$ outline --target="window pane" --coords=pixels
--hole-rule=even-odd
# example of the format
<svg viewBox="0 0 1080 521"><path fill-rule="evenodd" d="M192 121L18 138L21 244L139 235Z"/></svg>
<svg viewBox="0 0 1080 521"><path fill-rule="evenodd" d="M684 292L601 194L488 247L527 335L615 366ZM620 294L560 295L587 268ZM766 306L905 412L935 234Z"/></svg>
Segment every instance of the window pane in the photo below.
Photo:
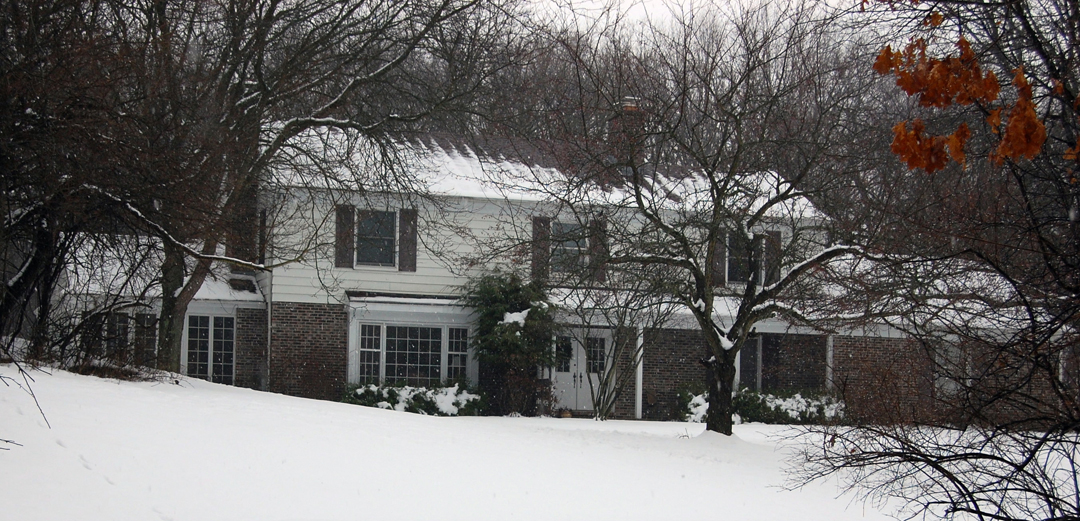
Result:
<svg viewBox="0 0 1080 521"><path fill-rule="evenodd" d="M573 351L571 337L567 336L561 336L556 338L556 365L555 372L571 372L571 362L573 355Z"/></svg>
<svg viewBox="0 0 1080 521"><path fill-rule="evenodd" d="M580 223L566 223L554 222L552 226L552 243L553 247L552 258L552 269L556 271L568 272L581 268L587 264L588 244L586 230Z"/></svg>
<svg viewBox="0 0 1080 521"><path fill-rule="evenodd" d="M230 385L234 384L234 317L214 317L213 342L213 363L211 381Z"/></svg>
<svg viewBox="0 0 1080 521"><path fill-rule="evenodd" d="M188 353L187 374L193 377L205 379L209 378L209 373L210 329L208 316L189 316L188 325Z"/></svg>
<svg viewBox="0 0 1080 521"><path fill-rule="evenodd" d="M153 366L156 358L157 328L157 316L150 314L137 314L134 337L135 351L135 357L138 363L149 366Z"/></svg>
<svg viewBox="0 0 1080 521"><path fill-rule="evenodd" d="M357 231L356 259L357 264L370 265L392 266L395 264L396 212L361 212L358 222Z"/></svg>
<svg viewBox="0 0 1080 521"><path fill-rule="evenodd" d="M105 355L122 363L126 363L129 361L128 350L129 326L129 319L128 315L121 313L109 313L106 318L106 324L104 336L104 343Z"/></svg>
<svg viewBox="0 0 1080 521"><path fill-rule="evenodd" d="M418 386L435 386L441 383L441 357L442 351L441 328L432 328L408 326L387 326L386 331L386 379L388 384L402 384Z"/></svg>
<svg viewBox="0 0 1080 521"><path fill-rule="evenodd" d="M744 237L733 233L729 235L728 248L728 282L748 282L750 274L750 242Z"/></svg>
<svg viewBox="0 0 1080 521"><path fill-rule="evenodd" d="M447 379L465 378L466 372L468 341L468 330L461 328L448 328L448 342Z"/></svg>
<svg viewBox="0 0 1080 521"><path fill-rule="evenodd" d="M591 337L586 339L587 372L594 373L601 373L605 370L606 344L606 339L602 338L593 338Z"/></svg>

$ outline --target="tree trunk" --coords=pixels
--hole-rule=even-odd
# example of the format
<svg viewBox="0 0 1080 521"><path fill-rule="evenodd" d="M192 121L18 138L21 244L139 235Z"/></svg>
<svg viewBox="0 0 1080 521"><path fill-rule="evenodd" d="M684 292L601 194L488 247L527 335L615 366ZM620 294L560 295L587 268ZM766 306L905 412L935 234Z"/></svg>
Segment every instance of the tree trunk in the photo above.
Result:
<svg viewBox="0 0 1080 521"><path fill-rule="evenodd" d="M183 329L183 318L186 313L186 304L183 311L177 318L175 311L178 306L178 302L184 279L184 254L181 249L173 245L166 243L164 247L164 260L161 267L162 304L159 319L158 349L157 356L157 368L167 371L178 372L180 367L180 351Z"/></svg>
<svg viewBox="0 0 1080 521"><path fill-rule="evenodd" d="M707 430L731 436L733 424L732 417L734 413L732 403L732 394L736 370L734 362L735 357L728 351L720 358L714 357L709 360L701 361L706 369L706 380L708 391L708 408L706 422Z"/></svg>
<svg viewBox="0 0 1080 521"><path fill-rule="evenodd" d="M162 266L163 279L162 288L163 293L159 332L159 364L163 362L168 366L159 368L175 372L179 371L184 322L188 306L200 288L206 277L210 273L211 261L204 259L197 260L190 276L185 282L183 277L185 254L180 248L173 246L166 246L165 253L166 260ZM203 249L203 254L211 254L215 249L217 243L209 240Z"/></svg>

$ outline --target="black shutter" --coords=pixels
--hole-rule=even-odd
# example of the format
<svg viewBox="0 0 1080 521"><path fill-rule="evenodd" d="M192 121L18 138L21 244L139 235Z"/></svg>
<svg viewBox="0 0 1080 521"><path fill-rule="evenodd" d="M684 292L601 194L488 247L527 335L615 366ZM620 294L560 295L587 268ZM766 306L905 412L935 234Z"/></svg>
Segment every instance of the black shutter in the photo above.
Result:
<svg viewBox="0 0 1080 521"><path fill-rule="evenodd" d="M398 248L399 252L398 265L398 270L406 272L415 272L417 269L417 210L413 209L401 209L399 212L399 227Z"/></svg>
<svg viewBox="0 0 1080 521"><path fill-rule="evenodd" d="M353 261L355 254L355 223L354 218L355 214L354 207L350 205L339 205L335 207L336 212L335 227L335 266L342 268L351 268L354 266Z"/></svg>
<svg viewBox="0 0 1080 521"><path fill-rule="evenodd" d="M593 281L598 282L606 282L606 267L608 255L607 222L603 216L598 216L589 223L589 258L590 276Z"/></svg>
<svg viewBox="0 0 1080 521"><path fill-rule="evenodd" d="M551 253L551 218L539 216L534 216L532 220L532 252L531 273L533 280L537 281L546 279L548 275L549 260Z"/></svg>
<svg viewBox="0 0 1080 521"><path fill-rule="evenodd" d="M765 233L764 255L765 271L765 285L773 284L779 281L782 256L782 239L781 232L777 231L769 231Z"/></svg>
<svg viewBox="0 0 1080 521"><path fill-rule="evenodd" d="M712 271L712 278L714 286L723 286L727 284L727 241L728 233L725 229L717 232L716 242L713 245L713 260L710 268Z"/></svg>

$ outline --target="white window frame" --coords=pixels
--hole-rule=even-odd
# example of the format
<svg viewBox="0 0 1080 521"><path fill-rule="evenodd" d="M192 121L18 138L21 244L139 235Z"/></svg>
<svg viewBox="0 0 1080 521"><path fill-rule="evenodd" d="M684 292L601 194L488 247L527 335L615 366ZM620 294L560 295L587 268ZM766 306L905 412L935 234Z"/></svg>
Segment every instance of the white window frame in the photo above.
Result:
<svg viewBox="0 0 1080 521"><path fill-rule="evenodd" d="M727 233L725 250L726 254L726 281L730 284L739 284L744 285L748 283L751 277L753 265L752 260L752 252L754 245L754 239L750 238L745 252L746 268L746 277L741 280L735 280L732 276L735 256L733 254L733 247L734 239L737 235L736 231ZM759 282L761 279L759 272Z"/></svg>
<svg viewBox="0 0 1080 521"><path fill-rule="evenodd" d="M190 319L194 317L207 317L210 331L209 339L207 370L206 381L213 382L214 375L213 370L214 361L213 360L215 336L215 319L232 319L232 347L231 351L232 357L230 382L216 382L228 385L235 385L236 381L237 355L237 321L235 312L231 314L221 313L217 314L203 313L188 313L184 319L181 352L181 373L192 378L202 378L198 376L189 374L189 347Z"/></svg>
<svg viewBox="0 0 1080 521"><path fill-rule="evenodd" d="M439 364L439 384L448 384L450 333L450 329L461 329L467 332L468 338L472 339L473 329L459 324L424 324L360 321L356 327L358 334L362 333L363 326L373 326L378 328L378 350L364 349L361 345L357 345L357 352L378 352L378 382L398 384L402 382L388 380L387 373L387 355L388 327L440 329ZM356 372L356 378L350 378L350 383L360 383L359 366L354 369L352 361L350 356L350 373ZM466 376L468 379L471 354L470 350L466 363ZM412 385L410 382L405 385Z"/></svg>
<svg viewBox="0 0 1080 521"><path fill-rule="evenodd" d="M386 383L386 357L387 327L416 327L440 329L440 384L446 384L449 360L450 329L465 329L470 340L475 333L471 312L449 300L433 299L403 299L380 297L371 297L354 300L350 306L349 343L347 366L347 380L350 385L360 384L361 352L376 352L369 349L361 349L361 335L363 326L375 326L379 327L378 350L378 383ZM469 382L476 383L478 376L478 369L470 346L467 350L465 376Z"/></svg>
<svg viewBox="0 0 1080 521"><path fill-rule="evenodd" d="M262 302L241 303L234 301L206 300L198 300L191 303L184 318L181 342L180 365L179 372L184 375L188 375L188 316L210 316L211 330L213 325L213 316L233 318L233 386L236 382L239 356L239 324L237 308L266 310Z"/></svg>
<svg viewBox="0 0 1080 521"><path fill-rule="evenodd" d="M396 271L400 262L399 258L400 254L400 213L396 210L380 210L356 208L354 211L354 223L352 232L353 236L353 250L351 253L352 264L354 269L370 269L392 271ZM392 214L393 228L392 236L393 244L393 264L360 263L357 258L360 250L360 240L359 233L361 218L360 220L361 213L366 212Z"/></svg>
<svg viewBox="0 0 1080 521"><path fill-rule="evenodd" d="M592 242L588 228L585 224L575 222L557 221L551 221L551 271L567 273L584 268L589 265ZM568 234L556 230L564 227L576 228L580 230L581 236L572 240L578 245L572 247L567 247L567 241L561 239ZM568 265L564 260L572 257L577 260L573 266Z"/></svg>

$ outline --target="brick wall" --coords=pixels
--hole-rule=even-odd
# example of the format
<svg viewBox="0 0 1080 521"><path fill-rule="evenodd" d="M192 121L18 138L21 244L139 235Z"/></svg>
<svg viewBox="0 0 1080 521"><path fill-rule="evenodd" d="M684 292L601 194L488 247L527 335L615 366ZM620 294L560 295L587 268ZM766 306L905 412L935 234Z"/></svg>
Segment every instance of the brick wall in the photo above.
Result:
<svg viewBox="0 0 1080 521"><path fill-rule="evenodd" d="M845 402L847 414L858 421L866 421L886 423L911 422L921 418L925 419L931 414L933 391L932 366L926 352L910 339L869 337L835 336L833 340L834 384L841 399Z"/></svg>
<svg viewBox="0 0 1080 521"><path fill-rule="evenodd" d="M825 335L779 334L767 334L762 336L761 347L761 388L763 392L812 390L825 390L827 353L827 341ZM743 356L747 354L748 349L744 347Z"/></svg>
<svg viewBox="0 0 1080 521"><path fill-rule="evenodd" d="M236 374L235 385L260 390L266 390L266 378L267 366L266 353L267 313L265 309L257 309L237 308L236 313Z"/></svg>
<svg viewBox="0 0 1080 521"><path fill-rule="evenodd" d="M643 385L643 419L658 420L681 419L682 411L678 409L677 398L678 391L687 388L704 388L705 376L705 369L699 362L707 353L702 333L697 330L665 330L647 330L644 334Z"/></svg>
<svg viewBox="0 0 1080 521"><path fill-rule="evenodd" d="M615 335L616 346L615 351L615 369L618 375L617 382L621 385L616 399L612 417L619 419L635 419L636 381L636 369L633 363L636 347L636 330L629 328L618 329Z"/></svg>
<svg viewBox="0 0 1080 521"><path fill-rule="evenodd" d="M345 306L340 305L279 302L272 305L272 319L269 378L268 390L290 395L339 401L345 391L347 374L347 312Z"/></svg>

